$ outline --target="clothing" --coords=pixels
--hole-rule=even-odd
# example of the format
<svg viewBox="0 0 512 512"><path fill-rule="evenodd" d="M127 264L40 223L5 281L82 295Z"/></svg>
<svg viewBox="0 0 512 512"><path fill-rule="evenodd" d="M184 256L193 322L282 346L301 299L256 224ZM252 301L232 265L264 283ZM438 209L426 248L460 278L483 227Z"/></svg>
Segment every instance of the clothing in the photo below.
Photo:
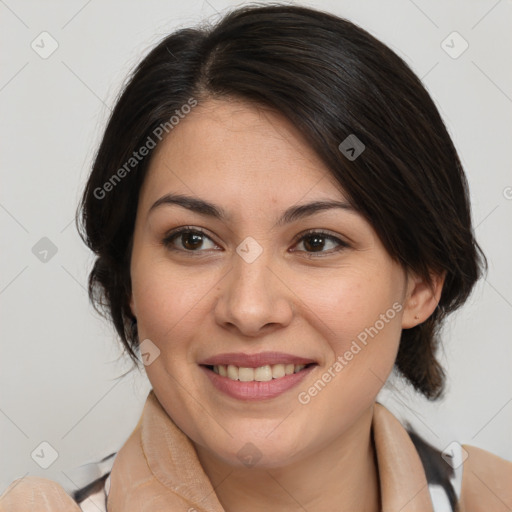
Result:
<svg viewBox="0 0 512 512"><path fill-rule="evenodd" d="M107 500L110 487L110 476L111 468L101 478L97 479L97 486L90 485L74 493L73 497L78 503L82 512L107 512ZM453 512L454 508L451 503L445 488L438 483L429 481L428 484L434 512ZM460 496L462 480L462 466L460 466L453 473L448 483L452 485L454 492L457 502ZM458 445L458 449L453 458L459 462L462 458L462 447ZM115 453L106 460L101 461L100 465L108 464L112 465ZM442 459L441 464L447 464Z"/></svg>
<svg viewBox="0 0 512 512"><path fill-rule="evenodd" d="M97 489L98 498L108 492L108 512L150 512L171 511L224 512L210 481L199 461L192 443L167 414L152 391L148 395L140 420L131 435L116 455L104 487ZM429 487L423 463L409 434L395 417L383 405L375 404L372 425L372 433L376 451L383 512L439 512L432 505L431 493L434 486ZM459 512L504 512L512 509L512 463L475 447L463 446L469 456L464 463L458 502ZM0 512L28 512L34 510L41 512L81 512L87 510L85 500L79 505L55 482L37 477L26 477L12 483L0 498Z"/></svg>

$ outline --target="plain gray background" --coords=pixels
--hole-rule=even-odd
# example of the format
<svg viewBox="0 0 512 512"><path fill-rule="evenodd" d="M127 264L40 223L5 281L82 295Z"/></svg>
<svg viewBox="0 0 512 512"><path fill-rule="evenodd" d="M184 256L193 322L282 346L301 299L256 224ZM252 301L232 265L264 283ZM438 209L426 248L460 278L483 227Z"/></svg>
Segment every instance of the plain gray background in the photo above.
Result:
<svg viewBox="0 0 512 512"><path fill-rule="evenodd" d="M121 350L111 327L94 313L87 299L86 280L93 259L79 238L73 222L77 202L109 112L127 74L155 43L176 28L193 25L209 17L214 22L227 7L241 4L224 0L192 1L162 0L140 1L30 1L0 0L0 36L1 170L0 223L2 228L0 289L2 338L0 366L0 493L14 479L29 474L55 479L70 491L79 483L69 478L72 469L118 450L135 426L150 387L143 370L119 378L129 366L120 359ZM512 106L512 1L380 0L312 1L302 4L327 10L359 24L397 52L421 78L439 108L458 149L470 183L476 234L490 261L489 276L478 285L468 304L450 320L444 332L445 343L441 358L449 374L446 398L430 404L393 378L380 398L384 404L441 450L455 440L478 446L512 460L512 343L512 266L512 175L510 171ZM30 455L44 452L47 459L54 452L41 442L50 443L58 458L45 470Z"/></svg>

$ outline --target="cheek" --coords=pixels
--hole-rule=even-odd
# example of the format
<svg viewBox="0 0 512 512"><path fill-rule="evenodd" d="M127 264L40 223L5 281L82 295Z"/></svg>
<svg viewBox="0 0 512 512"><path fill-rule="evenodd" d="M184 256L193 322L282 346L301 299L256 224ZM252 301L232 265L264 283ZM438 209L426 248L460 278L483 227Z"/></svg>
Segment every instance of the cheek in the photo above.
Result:
<svg viewBox="0 0 512 512"><path fill-rule="evenodd" d="M315 330L322 332L329 356L312 380L297 390L296 400L300 411L307 416L311 428L323 428L326 437L336 436L339 432L349 428L352 423L372 405L392 370L398 348L401 330L401 297L398 291L382 282L371 279L371 274L348 275L335 286L321 286L321 282L317 280L317 295L309 294L309 302L314 313L309 316L309 322L315 326Z"/></svg>
<svg viewBox="0 0 512 512"><path fill-rule="evenodd" d="M215 284L212 274L199 275L196 269L173 266L166 260L150 257L145 260L141 258L135 261L132 267L132 291L137 317L139 339L143 344L148 338L152 344L148 344L151 360L145 364L145 370L155 392L175 421L183 425L187 425L188 417L186 411L194 411L196 406L188 393L183 393L182 382L189 382L191 371L195 371L192 348L205 317L205 307L208 297L208 292ZM188 425L187 430L193 430L193 426ZM198 394L192 390L192 395Z"/></svg>
<svg viewBox="0 0 512 512"><path fill-rule="evenodd" d="M316 327L328 343L331 354L327 366L332 365L342 357L343 373L361 377L363 373L374 372L378 378L386 379L393 366L400 339L401 329L402 291L400 285L400 273L394 273L393 268L380 268L369 266L363 270L349 270L339 273L340 277L336 280L316 277L313 283L304 283L299 293L304 303L303 314L308 317L308 322Z"/></svg>
<svg viewBox="0 0 512 512"><path fill-rule="evenodd" d="M218 278L216 272L212 270L201 272L192 266L188 267L172 265L169 261L161 257L154 257L142 255L132 263L131 275L132 279L132 294L138 323L139 339L149 338L162 350L168 350L170 341L174 350L179 350L194 333L205 314L204 308L208 301L208 292L213 289Z"/></svg>

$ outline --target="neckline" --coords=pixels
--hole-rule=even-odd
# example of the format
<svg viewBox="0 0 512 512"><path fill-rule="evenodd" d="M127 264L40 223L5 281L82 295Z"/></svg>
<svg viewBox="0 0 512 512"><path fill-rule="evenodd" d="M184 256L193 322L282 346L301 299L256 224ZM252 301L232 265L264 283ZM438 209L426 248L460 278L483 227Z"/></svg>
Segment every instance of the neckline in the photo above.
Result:
<svg viewBox="0 0 512 512"><path fill-rule="evenodd" d="M150 471L160 484L170 491L203 508L216 512L224 512L209 478L204 471L192 442L174 422L165 411L151 389L141 419L141 446ZM428 485L422 462L407 432L394 415L379 403L375 403L371 431L376 461L379 486L379 499L383 512L397 511L410 512L421 510L425 512L433 512Z"/></svg>

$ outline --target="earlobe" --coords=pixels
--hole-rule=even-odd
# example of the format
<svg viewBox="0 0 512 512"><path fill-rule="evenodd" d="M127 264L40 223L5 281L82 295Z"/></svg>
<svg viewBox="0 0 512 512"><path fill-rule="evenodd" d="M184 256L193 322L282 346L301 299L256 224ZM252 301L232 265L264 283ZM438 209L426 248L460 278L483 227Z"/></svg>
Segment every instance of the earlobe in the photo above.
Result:
<svg viewBox="0 0 512 512"><path fill-rule="evenodd" d="M439 302L445 280L446 272L440 274L431 274L432 283L430 285L425 278L417 275L409 275L407 295L404 304L404 312L402 318L402 328L406 329L414 327L420 324L429 318L435 310Z"/></svg>

